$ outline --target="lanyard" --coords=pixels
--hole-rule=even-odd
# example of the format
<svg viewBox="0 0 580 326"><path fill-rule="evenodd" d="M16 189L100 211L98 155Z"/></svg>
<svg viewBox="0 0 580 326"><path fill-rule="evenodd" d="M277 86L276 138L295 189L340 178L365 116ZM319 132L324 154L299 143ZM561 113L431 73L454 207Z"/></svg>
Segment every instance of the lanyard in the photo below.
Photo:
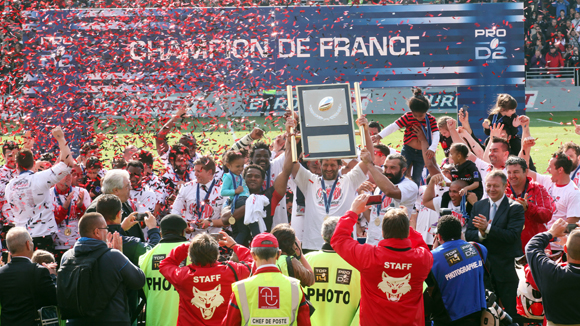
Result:
<svg viewBox="0 0 580 326"><path fill-rule="evenodd" d="M379 193L380 196L382 194L384 195L382 197L381 203L376 205L377 209L377 214L380 214L381 209L384 201L386 197L386 194L383 194L383 191L382 193L382 189ZM397 185L402 182L405 178L404 174L397 183L394 183Z"/></svg>
<svg viewBox="0 0 580 326"><path fill-rule="evenodd" d="M379 196L380 195L383 194L383 195L381 201L381 203L376 205L377 211L377 215L379 215L381 211L382 205L386 197L386 194L384 194L383 193L382 190L379 192Z"/></svg>
<svg viewBox="0 0 580 326"><path fill-rule="evenodd" d="M467 213L466 204L466 195L464 195L461 200L460 207L461 212L463 217L466 221L469 219L469 214Z"/></svg>
<svg viewBox="0 0 580 326"><path fill-rule="evenodd" d="M266 178L266 186L265 188L262 184L261 191L264 191L270 187L271 181L271 172L270 174L271 166L266 172L267 177Z"/></svg>
<svg viewBox="0 0 580 326"><path fill-rule="evenodd" d="M53 190L57 201L60 207L61 206L62 208L63 204L58 193L57 192L56 185ZM69 205L66 218L66 225L68 226L69 223L68 222L69 220L72 203L72 199L70 204L69 202ZM68 193L67 193L65 197L69 195L72 191L72 187L69 187Z"/></svg>
<svg viewBox="0 0 580 326"><path fill-rule="evenodd" d="M571 181L573 181L575 177L578 173L580 169L580 162L578 166L576 169L573 173L570 174Z"/></svg>
<svg viewBox="0 0 580 326"><path fill-rule="evenodd" d="M528 183L529 183L527 179L526 182L525 187L521 195L521 197L518 197L516 194L516 193L511 185L510 183L510 188L512 192L512 194L516 199L519 198L524 198L527 191Z"/></svg>
<svg viewBox="0 0 580 326"><path fill-rule="evenodd" d="M190 181L189 174L186 170L184 174L185 176L185 180L183 181L188 182ZM182 181L178 174L174 171L175 179L176 177L177 181Z"/></svg>
<svg viewBox="0 0 580 326"><path fill-rule="evenodd" d="M495 114L493 118L492 125L496 124L497 123L501 123L503 119L503 116L501 116L498 120L498 114Z"/></svg>
<svg viewBox="0 0 580 326"><path fill-rule="evenodd" d="M332 197L336 187L339 178L337 177L333 184L329 195L327 196L325 183L323 178L321 178L321 182L323 193L323 197L325 205L326 214L329 214Z"/></svg>
<svg viewBox="0 0 580 326"><path fill-rule="evenodd" d="M34 172L33 171L25 170L27 171L23 171L18 175L27 174L34 174Z"/></svg>
<svg viewBox="0 0 580 326"><path fill-rule="evenodd" d="M203 209L200 209L201 205L200 200L200 185L198 182L197 187L197 192L196 196L197 198L196 214L198 215L198 219L199 221L202 217ZM207 203L209 197L211 193L215 183L215 179L214 179L206 193L204 200L204 203Z"/></svg>
<svg viewBox="0 0 580 326"><path fill-rule="evenodd" d="M230 175L232 179L233 185L234 190L237 189L236 175L231 172L230 171ZM235 203L237 200L239 196L239 194L235 194L231 204L231 211L233 212L235 207ZM243 182L241 180L240 184L241 186Z"/></svg>
<svg viewBox="0 0 580 326"><path fill-rule="evenodd" d="M431 127L430 122L429 115L426 115L426 121L425 119L426 125L426 127L423 127L423 125L420 121L419 124L425 135L429 145L430 147L432 143L431 135L432 137Z"/></svg>

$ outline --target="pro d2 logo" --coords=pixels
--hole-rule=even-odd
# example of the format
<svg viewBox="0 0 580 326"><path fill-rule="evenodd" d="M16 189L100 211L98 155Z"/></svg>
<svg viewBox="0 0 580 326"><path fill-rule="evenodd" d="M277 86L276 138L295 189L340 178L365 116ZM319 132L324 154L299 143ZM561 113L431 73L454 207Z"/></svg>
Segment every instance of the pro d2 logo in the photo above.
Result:
<svg viewBox="0 0 580 326"><path fill-rule="evenodd" d="M500 45L507 43L499 41L505 37L507 33L505 29L475 29L475 35L476 41L479 41L482 37L485 38L485 42L476 42L476 44L484 45L475 47L475 58L484 60L491 59L495 60L508 59L505 55L506 51L505 47Z"/></svg>

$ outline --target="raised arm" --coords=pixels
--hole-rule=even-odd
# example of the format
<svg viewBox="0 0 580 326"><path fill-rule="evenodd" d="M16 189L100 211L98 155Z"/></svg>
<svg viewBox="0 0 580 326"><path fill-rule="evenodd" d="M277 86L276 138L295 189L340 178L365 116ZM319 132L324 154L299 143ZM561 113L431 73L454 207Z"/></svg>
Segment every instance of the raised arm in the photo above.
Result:
<svg viewBox="0 0 580 326"><path fill-rule="evenodd" d="M426 188L425 192L423 196L423 205L428 208L432 210L436 211L435 207L433 203L433 199L435 198L435 186L445 180L442 174L438 174L433 176L432 176L429 183Z"/></svg>
<svg viewBox="0 0 580 326"><path fill-rule="evenodd" d="M232 145L232 149L235 151L239 151L248 147L255 141L261 139L263 136L264 132L262 129L255 127L252 131L252 132L246 135Z"/></svg>
<svg viewBox="0 0 580 326"><path fill-rule="evenodd" d="M54 137L57 141L59 146L60 154L60 161L65 163L67 166L72 167L74 164L74 159L71 153L71 151L67 143L63 132L60 126L53 128L52 133Z"/></svg>
<svg viewBox="0 0 580 326"><path fill-rule="evenodd" d="M493 142L492 141L494 137L498 137L499 138L504 128L504 124L502 124L497 123L491 126L490 127L490 134L489 138L490 138L485 149L485 151L482 159L486 162L490 162L489 157L489 156Z"/></svg>
<svg viewBox="0 0 580 326"><path fill-rule="evenodd" d="M368 168L368 171L372 176L376 184L383 192L387 196L397 200L401 200L401 193L400 189L396 186L375 166L367 149L363 149L360 156L363 164Z"/></svg>
<svg viewBox="0 0 580 326"><path fill-rule="evenodd" d="M368 125L368 121L364 115L363 117L359 118L356 122L359 127L361 127L365 134L360 136L365 138L365 143L366 147L365 148L368 152L370 155L372 161L374 158L374 145L371 139L371 138ZM366 164L359 164L364 174L367 174L368 170Z"/></svg>
<svg viewBox="0 0 580 326"><path fill-rule="evenodd" d="M535 139L531 137L528 137L523 139L522 143L522 147L519 154L519 157L524 159L528 165L529 167L529 161L531 149L535 144ZM537 176L536 172L535 172L528 168L527 176L531 177L534 181L536 180L536 176Z"/></svg>
<svg viewBox="0 0 580 326"><path fill-rule="evenodd" d="M165 125L159 131L156 136L156 148L158 155L162 156L168 151L169 147L167 140L167 136L178 120L184 119L187 111L187 105L184 101L179 107L177 111Z"/></svg>
<svg viewBox="0 0 580 326"><path fill-rule="evenodd" d="M282 172L276 177L274 184L274 188L277 193L282 195L286 193L287 186L290 175L292 173L293 167L291 148L291 139L290 135L287 135L286 138L285 160Z"/></svg>

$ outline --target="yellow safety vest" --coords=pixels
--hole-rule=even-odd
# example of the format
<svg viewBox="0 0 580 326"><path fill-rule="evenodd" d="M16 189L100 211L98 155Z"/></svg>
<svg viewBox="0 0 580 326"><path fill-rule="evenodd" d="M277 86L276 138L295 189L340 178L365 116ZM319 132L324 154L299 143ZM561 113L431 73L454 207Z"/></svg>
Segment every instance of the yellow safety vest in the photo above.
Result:
<svg viewBox="0 0 580 326"><path fill-rule="evenodd" d="M282 274L287 276L294 277L294 276L289 275L289 273L287 265L287 257L289 257L289 256L281 254L279 258L276 263L277 266Z"/></svg>
<svg viewBox="0 0 580 326"><path fill-rule="evenodd" d="M361 296L360 281L360 272L353 267L333 251L319 251L306 254L305 257L313 269L315 278L315 283L310 287L305 287L304 291L308 299L314 307L315 311L311 318L311 324L314 326L342 326L359 325L359 320L357 310L359 306Z"/></svg>
<svg viewBox="0 0 580 326"><path fill-rule="evenodd" d="M241 312L242 322L243 326L258 325L296 325L299 306L303 296L298 280L275 272L269 272L265 273L261 273L247 279L232 284L232 289Z"/></svg>
<svg viewBox="0 0 580 326"><path fill-rule="evenodd" d="M169 282L159 271L159 263L176 247L186 242L172 242L168 243L159 243L151 250L139 257L139 266L145 274L146 278L146 283L143 288L147 301L148 309L146 309L146 315L147 321L153 325L162 326L173 326L177 324L179 308L179 294ZM189 262L189 257L186 261Z"/></svg>

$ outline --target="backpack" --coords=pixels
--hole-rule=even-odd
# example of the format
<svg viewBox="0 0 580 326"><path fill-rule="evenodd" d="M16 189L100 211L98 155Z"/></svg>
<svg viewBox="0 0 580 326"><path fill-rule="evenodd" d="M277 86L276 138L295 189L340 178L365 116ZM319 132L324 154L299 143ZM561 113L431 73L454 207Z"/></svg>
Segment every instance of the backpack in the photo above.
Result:
<svg viewBox="0 0 580 326"><path fill-rule="evenodd" d="M82 317L93 317L103 311L109 303L117 289L111 293L105 293L103 292L106 287L101 286L101 277L96 269L97 263L100 257L111 250L110 248L102 248L88 255L79 257L71 256L60 268L58 272L57 285L57 299L63 320Z"/></svg>

